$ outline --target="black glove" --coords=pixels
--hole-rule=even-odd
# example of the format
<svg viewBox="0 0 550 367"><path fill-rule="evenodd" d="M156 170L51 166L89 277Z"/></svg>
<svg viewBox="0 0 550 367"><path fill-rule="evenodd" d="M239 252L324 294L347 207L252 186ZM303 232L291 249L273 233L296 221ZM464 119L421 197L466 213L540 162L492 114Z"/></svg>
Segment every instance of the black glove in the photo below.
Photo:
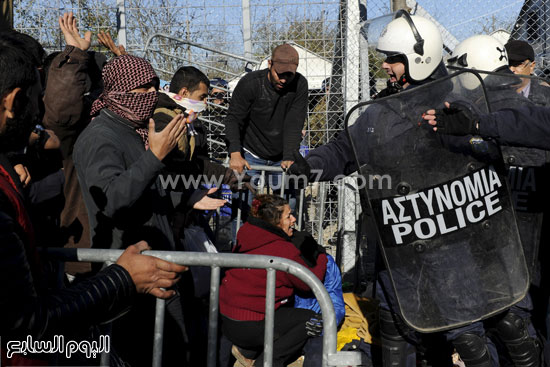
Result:
<svg viewBox="0 0 550 367"><path fill-rule="evenodd" d="M286 170L289 175L289 187L292 187L298 189L305 187L310 180L311 176L311 167L303 156L297 150L293 152L294 159L294 163Z"/></svg>
<svg viewBox="0 0 550 367"><path fill-rule="evenodd" d="M297 231L295 230L291 238L291 242L300 250L300 256L309 267L313 267L316 266L318 256L322 253L326 253L324 247L320 246L309 232L305 231Z"/></svg>
<svg viewBox="0 0 550 367"><path fill-rule="evenodd" d="M317 313L309 320L305 323L306 331L307 335L311 337L316 337L322 335L323 329L323 321L321 313Z"/></svg>
<svg viewBox="0 0 550 367"><path fill-rule="evenodd" d="M458 102L451 103L449 108L445 108L436 110L436 122L437 132L449 135L479 135L479 116L467 106Z"/></svg>

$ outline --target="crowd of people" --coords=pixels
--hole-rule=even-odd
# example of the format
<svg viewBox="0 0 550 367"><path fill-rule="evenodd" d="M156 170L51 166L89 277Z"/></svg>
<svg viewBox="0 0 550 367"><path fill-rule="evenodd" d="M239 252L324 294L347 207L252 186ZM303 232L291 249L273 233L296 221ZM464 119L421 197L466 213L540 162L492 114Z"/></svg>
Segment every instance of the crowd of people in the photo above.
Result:
<svg viewBox="0 0 550 367"><path fill-rule="evenodd" d="M277 166L297 177L329 181L342 174L389 174L395 187L361 189L369 246L377 248L372 297L379 301L378 320L369 331L379 342L364 353L369 365L414 367L424 359L431 366L507 366L540 367L550 362L550 286L544 260L547 256L544 227L550 142L550 86L534 77L535 53L526 41L510 40L505 46L490 36L477 35L460 42L444 64L441 34L433 21L401 11L387 24L377 43L388 78L388 87L376 95L352 127L327 144L310 151L305 159L298 153L308 109L308 82L298 71L299 54L289 43L274 47L267 69L251 72L242 77L229 98L227 81L209 77L194 66L181 66L174 74L167 89L160 90L160 80L149 62L116 45L106 32L96 37L114 56L108 61L102 53L90 51L92 33L81 34L72 12L58 18L67 47L48 56L38 41L14 30L0 30L0 277L3 281L0 328L2 363L18 365L50 364L99 365L101 356L84 353L12 353L9 342L30 338L44 342L59 334L76 341L97 342L110 335L110 366L151 365L156 298L167 299L162 365L204 366L207 353L207 295L197 291L197 275L184 266L143 254L147 250L185 251L198 233L216 245L207 214L228 205L215 187L198 188L164 184L168 176L209 177L230 188L236 198L245 192L243 223L230 247L217 250L252 255L268 255L290 259L310 270L327 287L340 326L346 314L341 275L334 259L308 233L295 230L294 193L286 200L277 194L256 194L255 165ZM234 268L225 270L220 286L220 337L219 366L261 366L264 362L266 270ZM304 355L304 367L322 366L323 315L309 287L294 275L276 272L273 366L287 366ZM124 249L116 264L67 263L62 270L37 247ZM214 138L227 142L229 168L209 159L208 140ZM203 121L225 124L223 134L212 134ZM281 174L272 174L271 184L275 189Z"/></svg>

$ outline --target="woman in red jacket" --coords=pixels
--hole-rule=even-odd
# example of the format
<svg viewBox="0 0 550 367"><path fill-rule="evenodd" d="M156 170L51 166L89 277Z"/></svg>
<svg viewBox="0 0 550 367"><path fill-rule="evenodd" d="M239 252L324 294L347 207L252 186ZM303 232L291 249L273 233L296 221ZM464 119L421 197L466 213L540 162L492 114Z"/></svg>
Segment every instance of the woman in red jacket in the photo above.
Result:
<svg viewBox="0 0 550 367"><path fill-rule="evenodd" d="M220 308L223 334L239 349L233 351L237 354L240 362L246 366L263 366L263 356L266 278L266 269L257 269L235 268L227 271L220 287ZM300 251L291 241L295 219L287 202L282 198L271 195L258 195L253 201L249 218L239 231L237 237L237 243L233 251L237 253L276 256L293 260L307 267L322 281L326 270L327 259L325 254L320 254L308 265L301 255ZM276 273L275 300L275 309L273 353L273 366L285 366L299 356L303 346L307 340L306 323L316 314L310 310L292 308L292 302L295 290L309 291L309 286L296 277L284 272ZM246 355L246 358L242 356L240 352Z"/></svg>

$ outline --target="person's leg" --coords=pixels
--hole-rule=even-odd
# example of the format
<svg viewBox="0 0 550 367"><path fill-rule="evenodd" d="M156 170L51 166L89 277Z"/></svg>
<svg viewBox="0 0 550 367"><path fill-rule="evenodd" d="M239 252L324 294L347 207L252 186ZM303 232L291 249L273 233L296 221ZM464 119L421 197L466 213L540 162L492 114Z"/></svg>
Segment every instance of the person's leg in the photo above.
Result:
<svg viewBox="0 0 550 367"><path fill-rule="evenodd" d="M529 294L524 299L512 307L501 316L496 319L495 327L497 336L502 340L510 357L515 365L527 367L539 367L541 363L541 346L535 330L531 322L530 317L533 307Z"/></svg>
<svg viewBox="0 0 550 367"><path fill-rule="evenodd" d="M446 337L453 345L464 363L469 367L487 367L498 366L498 357L496 354L496 350L488 338L486 338L483 324L480 322L476 322L470 325L450 330L444 333Z"/></svg>
<svg viewBox="0 0 550 367"><path fill-rule="evenodd" d="M246 190L242 192L237 192L232 194L232 201L231 210L232 224L231 226L233 242L236 240L237 228L241 226L246 221L254 195L251 191ZM252 178L251 181L252 186L256 189L257 193L260 193L260 188L266 184L261 182L261 171L252 169L245 172ZM266 161L255 157L245 151L243 157L251 166L256 165L265 165ZM239 225L237 225L237 215L239 208L240 210L241 216Z"/></svg>
<svg viewBox="0 0 550 367"><path fill-rule="evenodd" d="M231 361L232 363L231 356L231 349L233 345L231 341L222 333L222 334L219 339L218 365L220 367L230 367L232 366Z"/></svg>
<svg viewBox="0 0 550 367"><path fill-rule="evenodd" d="M323 347L323 340L322 336L308 338L303 348L304 360L303 367L317 367L322 365Z"/></svg>
<svg viewBox="0 0 550 367"><path fill-rule="evenodd" d="M274 328L273 357L273 367L285 366L297 359L300 355L304 345L309 338L306 331L305 323L315 315L315 311L304 309L299 309L291 307L282 307L275 311ZM263 352L256 360L255 366L262 366L263 362Z"/></svg>
<svg viewBox="0 0 550 367"><path fill-rule="evenodd" d="M263 348L264 332L264 321L243 321L233 320L222 315L221 314L222 330L224 336L235 345L246 350L256 350L258 355Z"/></svg>
<svg viewBox="0 0 550 367"><path fill-rule="evenodd" d="M397 303L389 280L387 271L382 271L378 273L376 288L376 297L380 303L379 316L383 367L416 367L416 347L412 344L417 342L416 333L409 328L393 310L396 309Z"/></svg>
<svg viewBox="0 0 550 367"><path fill-rule="evenodd" d="M297 309L290 307L282 307L275 311L274 328L273 355L273 367L284 366L298 358L304 345L308 338L305 327L305 323L316 313L314 311L303 309ZM243 355L247 358L256 360L255 366L263 366L264 328L264 321L240 321L232 320L222 315L221 314L223 334L235 345L240 348ZM254 351L258 352L257 356L249 353Z"/></svg>

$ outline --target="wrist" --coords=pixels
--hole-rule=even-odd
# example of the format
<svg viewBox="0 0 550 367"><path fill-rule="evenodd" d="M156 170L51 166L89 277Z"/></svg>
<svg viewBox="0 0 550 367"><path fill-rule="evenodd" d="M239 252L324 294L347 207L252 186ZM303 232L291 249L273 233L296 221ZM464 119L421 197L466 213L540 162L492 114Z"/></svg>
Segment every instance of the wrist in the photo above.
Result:
<svg viewBox="0 0 550 367"><path fill-rule="evenodd" d="M78 45L73 45L67 44L65 48L64 53L69 56L72 61L80 62L84 62L89 60L90 55L88 54L86 50L81 49Z"/></svg>
<svg viewBox="0 0 550 367"><path fill-rule="evenodd" d="M150 146L149 149L154 156L160 161L162 161L165 157L167 155L164 155L156 149Z"/></svg>
<svg viewBox="0 0 550 367"><path fill-rule="evenodd" d="M43 149L48 139L49 139L49 135L44 128L40 125L36 125L33 131L38 137L33 143L33 144L36 148Z"/></svg>

